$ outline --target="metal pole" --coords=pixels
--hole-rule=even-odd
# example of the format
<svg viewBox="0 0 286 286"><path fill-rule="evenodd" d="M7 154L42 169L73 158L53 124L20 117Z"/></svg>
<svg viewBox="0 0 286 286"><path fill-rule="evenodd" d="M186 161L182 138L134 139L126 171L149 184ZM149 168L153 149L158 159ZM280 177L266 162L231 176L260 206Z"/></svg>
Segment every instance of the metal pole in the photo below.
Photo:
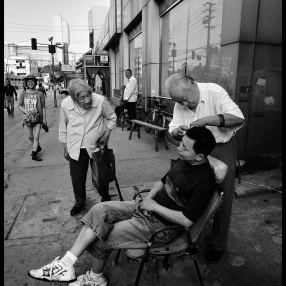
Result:
<svg viewBox="0 0 286 286"><path fill-rule="evenodd" d="M56 92L54 82L55 84L54 77L54 57L52 52L52 80L53 84L54 96L54 107L57 107L57 103ZM52 39L51 41L51 47L52 45Z"/></svg>

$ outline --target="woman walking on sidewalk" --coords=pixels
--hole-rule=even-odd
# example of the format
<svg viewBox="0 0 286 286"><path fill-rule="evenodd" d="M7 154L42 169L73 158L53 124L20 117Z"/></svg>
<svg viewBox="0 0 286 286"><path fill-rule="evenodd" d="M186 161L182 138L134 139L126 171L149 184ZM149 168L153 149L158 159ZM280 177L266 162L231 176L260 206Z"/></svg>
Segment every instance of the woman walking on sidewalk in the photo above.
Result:
<svg viewBox="0 0 286 286"><path fill-rule="evenodd" d="M26 131L29 139L33 145L32 154L32 160L39 161L43 160L36 155L42 150L39 144L39 137L42 124L43 123L47 125L46 118L45 99L44 94L40 91L36 90L37 80L34 74L30 73L26 78L24 78L26 85L29 89L23 91L20 96L19 103L19 109L24 113L23 119Z"/></svg>

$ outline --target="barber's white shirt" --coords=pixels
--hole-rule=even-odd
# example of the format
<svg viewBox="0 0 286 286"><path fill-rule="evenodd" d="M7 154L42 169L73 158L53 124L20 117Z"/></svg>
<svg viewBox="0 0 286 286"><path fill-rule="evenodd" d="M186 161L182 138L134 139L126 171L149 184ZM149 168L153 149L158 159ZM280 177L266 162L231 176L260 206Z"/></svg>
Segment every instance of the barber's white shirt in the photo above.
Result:
<svg viewBox="0 0 286 286"><path fill-rule="evenodd" d="M181 125L185 125L189 126L192 122L207 116L215 116L224 113L228 113L244 119L243 115L237 104L232 100L228 94L222 87L217 84L213 83L197 83L200 93L200 100L195 112L193 112L187 107L181 105L177 103L174 104L173 118L169 125L169 133L171 134L173 130ZM232 127L226 127L206 126L206 128L210 129L214 136L217 143L221 143L228 142L235 133L236 131L240 129L242 125L238 126Z"/></svg>
<svg viewBox="0 0 286 286"><path fill-rule="evenodd" d="M126 100L128 99L128 102L135 102L137 101L138 89L137 79L133 76L131 76L126 85L126 87L124 91L124 95L123 99Z"/></svg>

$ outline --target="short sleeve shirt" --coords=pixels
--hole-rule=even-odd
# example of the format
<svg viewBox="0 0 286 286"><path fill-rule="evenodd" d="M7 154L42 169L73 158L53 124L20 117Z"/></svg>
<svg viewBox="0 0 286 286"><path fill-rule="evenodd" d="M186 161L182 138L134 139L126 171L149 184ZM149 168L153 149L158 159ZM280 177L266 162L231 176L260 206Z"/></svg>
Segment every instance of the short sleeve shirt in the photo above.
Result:
<svg viewBox="0 0 286 286"><path fill-rule="evenodd" d="M187 218L193 222L195 222L203 212L215 190L215 177L214 172L208 161L202 164L196 165L191 165L187 162L179 159L172 168L161 180L165 187L155 195L154 199L162 206L175 210L181 211Z"/></svg>

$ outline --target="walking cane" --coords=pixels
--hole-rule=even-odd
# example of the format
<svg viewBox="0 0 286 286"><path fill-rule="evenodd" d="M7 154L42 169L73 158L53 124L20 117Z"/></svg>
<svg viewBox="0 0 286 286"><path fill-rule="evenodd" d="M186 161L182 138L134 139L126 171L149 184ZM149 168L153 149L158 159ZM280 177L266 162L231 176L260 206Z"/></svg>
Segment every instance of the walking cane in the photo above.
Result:
<svg viewBox="0 0 286 286"><path fill-rule="evenodd" d="M115 182L116 187L118 191L120 199L120 201L124 201L124 200L121 193L118 182L116 177L115 170L114 166L112 164L112 160L110 156L110 153L109 153L107 144L105 144L104 147L106 152L107 152L110 165L112 171L114 176ZM114 264L116 264L118 260L120 255L121 249L118 249L118 251L115 259Z"/></svg>
<svg viewBox="0 0 286 286"><path fill-rule="evenodd" d="M108 157L111 169L113 173L115 181L115 184L119 194L120 200L120 201L124 201L124 200L121 193L118 182L116 177L115 170L114 165L113 167L111 156L110 158L110 153L109 153L107 144L104 145L105 150L108 155Z"/></svg>

